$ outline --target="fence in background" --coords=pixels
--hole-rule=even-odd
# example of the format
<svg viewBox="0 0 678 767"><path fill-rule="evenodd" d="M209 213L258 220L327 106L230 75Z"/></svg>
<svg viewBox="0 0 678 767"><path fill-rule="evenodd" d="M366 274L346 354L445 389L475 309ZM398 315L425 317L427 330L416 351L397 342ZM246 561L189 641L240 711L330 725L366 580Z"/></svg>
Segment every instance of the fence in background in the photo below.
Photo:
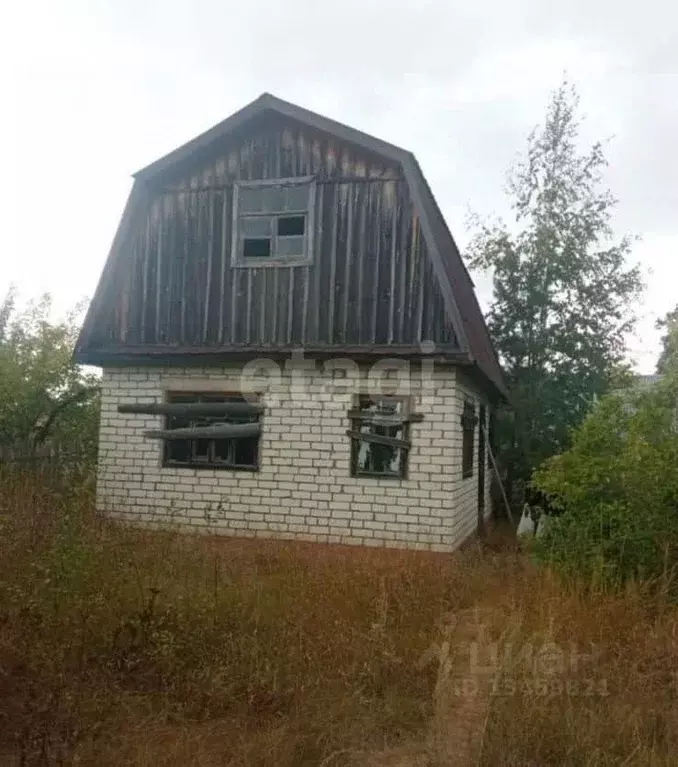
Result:
<svg viewBox="0 0 678 767"><path fill-rule="evenodd" d="M29 475L43 482L53 483L93 481L96 471L96 453L76 444L51 443L37 446L22 444L0 446L0 480L9 475Z"/></svg>

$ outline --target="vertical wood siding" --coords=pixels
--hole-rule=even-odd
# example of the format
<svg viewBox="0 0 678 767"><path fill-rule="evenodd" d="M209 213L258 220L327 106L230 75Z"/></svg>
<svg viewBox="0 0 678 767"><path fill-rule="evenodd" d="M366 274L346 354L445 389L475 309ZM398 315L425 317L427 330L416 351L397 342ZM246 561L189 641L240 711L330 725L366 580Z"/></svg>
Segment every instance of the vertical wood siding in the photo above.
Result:
<svg viewBox="0 0 678 767"><path fill-rule="evenodd" d="M205 347L241 346L264 348L301 344L329 346L384 345L413 345L425 339L453 348L455 340L407 188L397 168L331 138L275 122L224 150L189 174L165 182L162 187L152 191L147 213L138 221L100 317L91 341L103 346L170 345ZM312 263L303 266L235 267L231 265L233 181L302 176L317 177Z"/></svg>

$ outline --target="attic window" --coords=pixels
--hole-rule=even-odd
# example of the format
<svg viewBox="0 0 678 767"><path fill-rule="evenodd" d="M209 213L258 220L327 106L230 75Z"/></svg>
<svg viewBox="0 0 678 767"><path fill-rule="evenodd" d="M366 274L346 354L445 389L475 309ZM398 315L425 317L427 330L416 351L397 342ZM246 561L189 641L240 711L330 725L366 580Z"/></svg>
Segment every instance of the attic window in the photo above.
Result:
<svg viewBox="0 0 678 767"><path fill-rule="evenodd" d="M312 177L288 179L249 181L236 184L234 194L232 263L237 266L249 266L290 265L307 263L311 260L312 252L314 185Z"/></svg>

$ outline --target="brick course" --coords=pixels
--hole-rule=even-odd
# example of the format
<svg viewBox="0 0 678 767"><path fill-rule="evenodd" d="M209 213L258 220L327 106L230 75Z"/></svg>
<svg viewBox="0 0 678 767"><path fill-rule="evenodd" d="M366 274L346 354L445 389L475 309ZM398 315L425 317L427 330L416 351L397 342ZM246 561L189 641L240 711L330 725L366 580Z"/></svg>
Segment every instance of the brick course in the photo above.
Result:
<svg viewBox="0 0 678 767"><path fill-rule="evenodd" d="M163 427L163 417L117 413L119 403L162 402L166 391L241 391L243 370L238 364L215 368L108 368L103 371L97 502L99 510L132 522L156 525L176 524L191 529L230 535L267 537L445 551L453 550L477 529L477 434L475 444L473 477L461 478L462 432L460 418L465 397L481 405L481 395L457 368L414 369L407 385L401 379L398 394L411 394L412 410L423 414L424 421L410 425L411 447L407 479L355 478L350 477L350 439L345 434L350 425L347 413L358 391L367 391L368 371L353 366L343 378L329 372L330 367L318 362L316 368L293 372L285 369L250 384L261 393L266 408L263 414L259 472L218 469L162 468L161 463L162 442L144 438L143 431ZM486 471L486 508L489 513L489 475Z"/></svg>

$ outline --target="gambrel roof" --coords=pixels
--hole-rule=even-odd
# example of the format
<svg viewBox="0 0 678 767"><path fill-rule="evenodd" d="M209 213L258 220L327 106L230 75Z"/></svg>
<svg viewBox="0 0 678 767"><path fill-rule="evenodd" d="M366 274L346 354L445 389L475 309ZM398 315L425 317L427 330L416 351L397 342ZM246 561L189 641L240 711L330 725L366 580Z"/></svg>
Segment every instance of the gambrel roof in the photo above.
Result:
<svg viewBox="0 0 678 767"><path fill-rule="evenodd" d="M358 147L371 154L385 158L400 167L418 216L432 265L459 347L459 360L474 366L495 391L505 397L506 392L502 374L475 292L473 283L431 190L413 154L396 146L266 93L217 125L136 173L133 187L117 232L101 279L87 315L75 354L83 361L91 361L86 352L89 335L105 293L107 278L120 255L136 207L143 205L148 186L209 153L233 134L247 128L248 123L267 113L272 113L332 136L343 142Z"/></svg>

